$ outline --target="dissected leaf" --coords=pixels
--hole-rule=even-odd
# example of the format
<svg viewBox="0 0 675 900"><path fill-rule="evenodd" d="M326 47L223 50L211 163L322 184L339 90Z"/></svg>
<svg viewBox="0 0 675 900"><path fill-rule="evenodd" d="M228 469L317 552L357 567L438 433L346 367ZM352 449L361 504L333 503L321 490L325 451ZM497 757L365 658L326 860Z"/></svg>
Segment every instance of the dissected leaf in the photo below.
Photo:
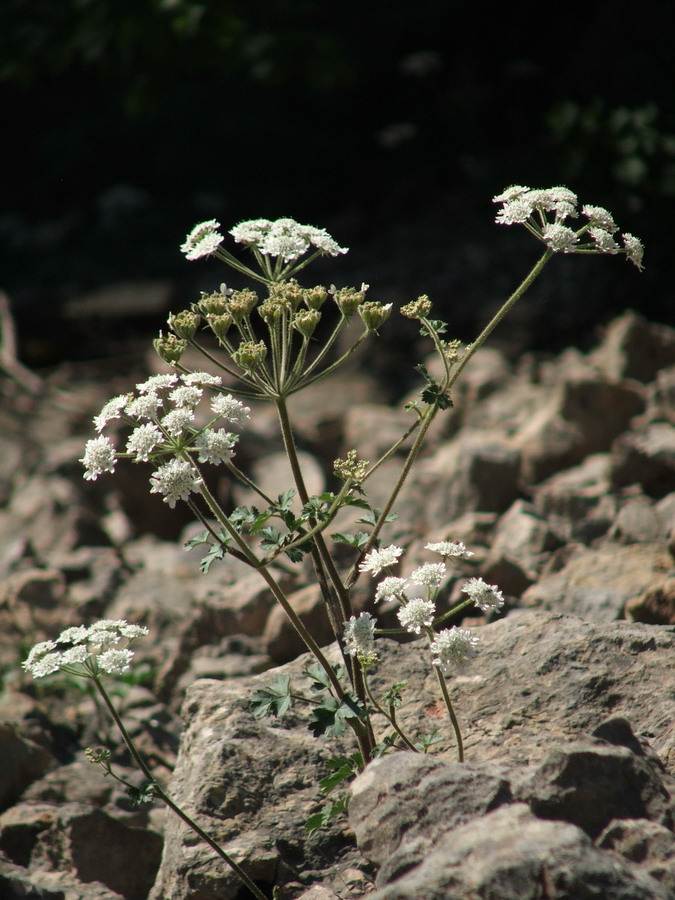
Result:
<svg viewBox="0 0 675 900"><path fill-rule="evenodd" d="M251 699L251 710L256 718L260 718L266 715L283 716L291 706L292 702L290 676L278 675L270 685L255 691Z"/></svg>

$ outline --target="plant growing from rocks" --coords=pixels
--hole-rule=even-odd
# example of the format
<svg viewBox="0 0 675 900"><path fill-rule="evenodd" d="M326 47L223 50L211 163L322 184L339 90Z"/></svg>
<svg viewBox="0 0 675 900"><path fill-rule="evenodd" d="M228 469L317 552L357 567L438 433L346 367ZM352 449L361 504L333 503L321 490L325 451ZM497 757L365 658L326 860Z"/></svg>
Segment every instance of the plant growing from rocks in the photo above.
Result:
<svg viewBox="0 0 675 900"><path fill-rule="evenodd" d="M450 720L459 761L464 759L462 734L446 681L475 655L478 637L450 622L472 603L487 615L499 611L504 602L498 587L472 577L461 586L465 597L443 610L439 598L450 566L474 554L452 537L425 546L434 557L403 578L396 572L405 549L382 541L402 487L419 457L432 421L452 404L452 391L461 373L497 325L534 282L555 253L623 255L641 269L643 249L637 237L620 233L609 211L597 206L579 206L577 196L564 186L541 190L514 185L493 199L499 206L497 224L522 224L544 247L540 259L471 345L447 338L448 324L433 316L431 300L424 294L398 310L430 340L441 363L441 378L434 378L422 364L416 368L423 381L419 401L409 404L410 426L377 461L362 460L356 447L334 462L335 489L310 496L299 458L288 398L336 372L366 341L379 337L393 311L392 305L368 299L368 287L302 286L297 277L317 256L338 256L347 252L326 231L285 219L244 221L228 234L253 255L249 266L227 249L217 220L200 223L188 234L181 249L189 260L215 257L262 286L261 292L248 288L233 291L224 284L168 318L170 332L155 339L154 348L171 370L136 385L136 391L112 398L93 421L99 435L87 443L83 459L86 480L114 472L119 458L151 466L150 491L161 495L170 508L185 502L204 529L187 547L205 545L202 572L232 556L258 572L316 661L307 670L315 689L314 696L301 697L282 676L252 698L255 715L283 715L295 701L312 704L310 726L315 735L337 735L350 727L357 747L352 755L334 760L321 787L327 792L364 767L370 759L394 748L425 753L440 736L407 734L396 718L406 683L393 684L383 696L375 696L368 676L378 662L378 635L415 634L436 678ZM128 662L125 649L91 650L102 633L126 639L141 636L142 627L116 622L100 630L78 626L33 649L24 667L37 678L60 669L92 679L147 780L147 794L161 799L220 854L251 887L245 875L171 799L154 780L130 740L103 686L100 674L121 671ZM235 464L235 450L255 402L274 405L294 484L278 497L270 497ZM309 556L344 662L334 667L290 603L277 573ZM352 588L363 575L374 578L373 603L398 604L399 629L380 629L372 612L353 609ZM384 508L374 508L368 500L368 480L382 464L404 450L405 456ZM256 494L257 503L228 510L218 501L213 485L214 467ZM351 508L358 531L332 531L337 514ZM307 823L310 832L345 807L342 798ZM353 558L348 568L336 562L335 544L351 547ZM193 370L184 363L188 348L203 355L203 369ZM92 759L112 774L105 751L92 752ZM124 445L119 443L119 423L131 429ZM102 434L113 423L114 437Z"/></svg>

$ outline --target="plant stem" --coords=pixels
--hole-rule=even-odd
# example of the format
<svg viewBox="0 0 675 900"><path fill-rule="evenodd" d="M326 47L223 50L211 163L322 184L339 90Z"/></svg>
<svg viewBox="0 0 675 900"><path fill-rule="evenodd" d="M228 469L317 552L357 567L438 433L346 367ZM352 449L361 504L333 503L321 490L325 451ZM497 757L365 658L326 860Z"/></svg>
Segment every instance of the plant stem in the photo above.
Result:
<svg viewBox="0 0 675 900"><path fill-rule="evenodd" d="M433 666L443 696L444 702L449 714L457 741L458 755L458 762L464 762L464 751L461 733L459 726L449 694L445 678L443 674L438 666Z"/></svg>

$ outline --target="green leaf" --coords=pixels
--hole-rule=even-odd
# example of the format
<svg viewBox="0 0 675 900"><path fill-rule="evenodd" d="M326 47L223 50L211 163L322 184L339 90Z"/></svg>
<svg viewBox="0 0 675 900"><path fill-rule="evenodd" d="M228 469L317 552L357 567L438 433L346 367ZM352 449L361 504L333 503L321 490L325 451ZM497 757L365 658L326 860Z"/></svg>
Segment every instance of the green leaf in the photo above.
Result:
<svg viewBox="0 0 675 900"><path fill-rule="evenodd" d="M278 496L276 506L277 511L287 511L291 509L296 493L295 489L289 489Z"/></svg>
<svg viewBox="0 0 675 900"><path fill-rule="evenodd" d="M444 321L440 320L428 320L429 324L436 334L443 334L447 331L448 325ZM431 333L424 324L420 329L420 335L425 336L429 336Z"/></svg>
<svg viewBox="0 0 675 900"><path fill-rule="evenodd" d="M424 735L414 744L415 748L424 753L432 746L443 741L443 736L436 730L432 732Z"/></svg>
<svg viewBox="0 0 675 900"><path fill-rule="evenodd" d="M315 737L325 734L337 737L344 733L346 720L362 717L363 712L355 698L347 697L344 704L332 697L327 697L321 705L314 708L309 722L309 727Z"/></svg>
<svg viewBox="0 0 675 900"><path fill-rule="evenodd" d="M363 532L359 532L355 534L347 533L332 533L330 538L339 543L343 543L358 549L366 545L370 536L368 533Z"/></svg>
<svg viewBox="0 0 675 900"><path fill-rule="evenodd" d="M396 740L398 736L396 732L394 731L386 735L382 741L375 746L371 752L371 758L373 759L381 757L388 752L388 751L396 746Z"/></svg>
<svg viewBox="0 0 675 900"><path fill-rule="evenodd" d="M403 681L395 684L383 695L382 702L387 706L392 706L395 708L399 708L402 703L402 696L401 696L403 688L407 685L408 681Z"/></svg>
<svg viewBox="0 0 675 900"><path fill-rule="evenodd" d="M155 784L151 781L146 781L139 787L127 786L126 794L129 798L132 805L137 806L152 802L155 797Z"/></svg>
<svg viewBox="0 0 675 900"><path fill-rule="evenodd" d="M358 774L363 768L363 758L360 752L357 751L348 757L337 757L327 760L326 767L330 770L329 774L320 780L319 784L323 793L328 794L340 784Z"/></svg>
<svg viewBox="0 0 675 900"><path fill-rule="evenodd" d="M312 690L327 690L332 691L332 684L328 675L322 666L317 663L315 663L306 667L302 672L307 676L313 680ZM338 679L343 679L345 672L345 668L342 664L338 664L331 667Z"/></svg>
<svg viewBox="0 0 675 900"><path fill-rule="evenodd" d="M382 513L382 510L378 508L374 508L355 520L358 523L362 523L371 525L374 527ZM394 521L398 518L398 514L394 512L390 512L384 522L389 523Z"/></svg>
<svg viewBox="0 0 675 900"><path fill-rule="evenodd" d="M260 530L261 546L266 549L275 549L281 547L285 536L274 526L269 526Z"/></svg>
<svg viewBox="0 0 675 900"><path fill-rule="evenodd" d="M183 547L186 552L204 543L210 543L211 535L206 529L184 543Z"/></svg>
<svg viewBox="0 0 675 900"><path fill-rule="evenodd" d="M327 805L318 813L310 817L307 821L304 826L308 836L310 836L323 827L327 826L334 818L347 812L349 800L349 796L345 791L332 802Z"/></svg>
<svg viewBox="0 0 675 900"><path fill-rule="evenodd" d="M261 718L266 715L283 716L291 706L292 702L290 682L290 676L279 675L269 686L256 690L251 699L251 709L255 718Z"/></svg>
<svg viewBox="0 0 675 900"><path fill-rule="evenodd" d="M221 544L216 544L214 543L208 553L200 560L200 571L204 574L208 574L210 568L214 561L223 559L226 554L226 547Z"/></svg>

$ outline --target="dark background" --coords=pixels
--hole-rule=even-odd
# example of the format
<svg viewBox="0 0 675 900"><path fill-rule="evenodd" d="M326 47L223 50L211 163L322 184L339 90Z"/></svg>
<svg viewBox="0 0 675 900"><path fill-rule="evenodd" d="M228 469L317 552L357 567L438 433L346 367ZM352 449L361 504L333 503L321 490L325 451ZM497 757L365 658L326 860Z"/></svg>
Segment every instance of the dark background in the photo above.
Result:
<svg viewBox="0 0 675 900"><path fill-rule="evenodd" d="M186 261L177 249L194 222L215 216L226 230L241 219L286 216L325 228L351 251L347 256L310 268L305 282L370 283L372 299L404 301L428 292L457 338L469 339L536 260L540 247L523 229L495 226L492 196L513 182L541 188L566 183L582 201L610 208L622 229L642 237L647 249L642 274L620 257L557 257L499 335L515 353L525 347L553 350L594 340L598 327L627 307L655 320L673 322L671 267L675 186L675 70L672 34L658 4L587 2L578 9L511 3L506 14L483 2L327 2L319 0L3 0L0 10L0 109L4 160L0 224L0 285L11 298L27 363L38 366L101 354L102 348L59 315L64 303L104 285L129 280L168 278L174 286L177 310L230 276L220 263ZM130 317L129 331L156 333L159 322Z"/></svg>

